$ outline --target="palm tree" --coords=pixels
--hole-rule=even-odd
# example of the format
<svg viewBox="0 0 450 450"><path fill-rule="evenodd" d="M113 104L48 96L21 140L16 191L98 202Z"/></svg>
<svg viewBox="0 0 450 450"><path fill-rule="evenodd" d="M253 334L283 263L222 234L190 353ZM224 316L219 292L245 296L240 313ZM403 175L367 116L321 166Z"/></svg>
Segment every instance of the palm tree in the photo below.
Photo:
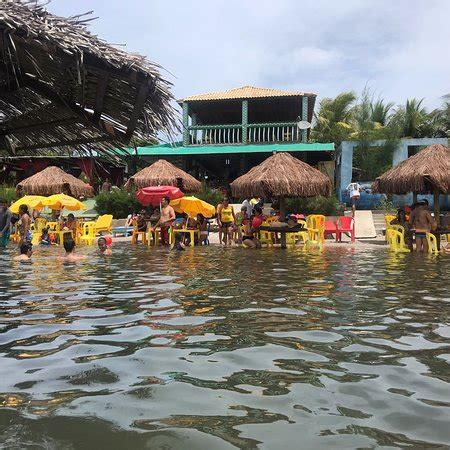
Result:
<svg viewBox="0 0 450 450"><path fill-rule="evenodd" d="M450 94L446 94L448 95L443 96L444 101L441 107L436 109L430 113L430 117L432 126L434 130L434 137L450 137Z"/></svg>
<svg viewBox="0 0 450 450"><path fill-rule="evenodd" d="M391 102L385 104L383 99L379 99L371 104L371 120L375 123L377 123L383 127L387 125L389 121L391 115L391 111L395 103Z"/></svg>
<svg viewBox="0 0 450 450"><path fill-rule="evenodd" d="M401 137L418 138L430 136L429 116L426 110L422 105L423 99L419 100L414 98L412 99L407 99L406 105L398 108L391 120L393 126L397 127Z"/></svg>
<svg viewBox="0 0 450 450"><path fill-rule="evenodd" d="M351 120L352 110L352 106L356 98L354 92L343 92L333 99L329 98L324 98L320 103L320 107L319 112L315 114L315 123L311 136L315 141L324 142L333 142L338 146L343 140L347 139L352 132Z"/></svg>

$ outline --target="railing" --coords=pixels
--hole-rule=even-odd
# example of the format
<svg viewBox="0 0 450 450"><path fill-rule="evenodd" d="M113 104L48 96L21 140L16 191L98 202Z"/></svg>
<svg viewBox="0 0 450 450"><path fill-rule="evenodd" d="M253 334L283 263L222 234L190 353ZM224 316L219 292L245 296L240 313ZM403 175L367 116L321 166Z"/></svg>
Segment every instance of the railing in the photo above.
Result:
<svg viewBox="0 0 450 450"><path fill-rule="evenodd" d="M243 139L243 128L242 124L223 125L197 125L189 127L189 145L224 145L262 143L285 143L302 142L302 134L295 122L285 122L281 123L270 123L248 124L246 128L246 143Z"/></svg>
<svg viewBox="0 0 450 450"><path fill-rule="evenodd" d="M190 135L190 145L215 145L238 144L242 144L242 124L237 125L216 125L194 126L189 127Z"/></svg>
<svg viewBox="0 0 450 450"><path fill-rule="evenodd" d="M248 132L247 143L265 143L288 142L301 142L301 133L295 122L287 122L285 123L273 123L251 124L248 125Z"/></svg>

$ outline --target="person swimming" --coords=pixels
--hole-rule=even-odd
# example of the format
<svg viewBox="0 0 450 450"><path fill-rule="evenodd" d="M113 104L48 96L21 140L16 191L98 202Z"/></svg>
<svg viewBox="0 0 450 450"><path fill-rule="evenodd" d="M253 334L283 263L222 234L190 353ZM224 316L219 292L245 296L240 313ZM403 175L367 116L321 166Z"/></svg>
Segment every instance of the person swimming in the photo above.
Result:
<svg viewBox="0 0 450 450"><path fill-rule="evenodd" d="M62 259L66 261L70 261L73 262L81 260L86 258L87 257L83 255L79 255L75 254L75 242L73 239L69 239L64 241L63 245L66 252L64 256L59 257L59 259Z"/></svg>
<svg viewBox="0 0 450 450"><path fill-rule="evenodd" d="M19 256L14 257L14 260L23 261L30 261L33 252L32 250L32 246L30 242L23 242L20 246L19 248L20 252Z"/></svg>
<svg viewBox="0 0 450 450"><path fill-rule="evenodd" d="M97 242L99 250L102 255L111 255L112 253L112 249L111 251L110 246L112 242L111 238L100 237Z"/></svg>

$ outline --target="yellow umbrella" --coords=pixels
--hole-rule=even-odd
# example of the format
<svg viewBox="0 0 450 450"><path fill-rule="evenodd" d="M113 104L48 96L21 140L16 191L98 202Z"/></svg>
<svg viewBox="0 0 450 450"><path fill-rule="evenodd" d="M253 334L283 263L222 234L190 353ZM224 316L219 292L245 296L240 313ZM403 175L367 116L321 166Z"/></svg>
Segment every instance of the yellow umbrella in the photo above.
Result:
<svg viewBox="0 0 450 450"><path fill-rule="evenodd" d="M44 205L49 207L50 209L59 210L64 208L71 211L76 211L88 208L82 202L72 197L65 194L55 194L45 199Z"/></svg>
<svg viewBox="0 0 450 450"><path fill-rule="evenodd" d="M176 212L181 213L187 213L190 217L194 217L198 214L202 214L205 218L209 218L215 215L215 207L212 205L204 201L193 196L188 196L177 199L171 201L170 204Z"/></svg>
<svg viewBox="0 0 450 450"><path fill-rule="evenodd" d="M40 209L45 205L46 197L35 195L26 195L21 198L12 204L10 207L11 213L18 214L20 205L25 205L32 209Z"/></svg>

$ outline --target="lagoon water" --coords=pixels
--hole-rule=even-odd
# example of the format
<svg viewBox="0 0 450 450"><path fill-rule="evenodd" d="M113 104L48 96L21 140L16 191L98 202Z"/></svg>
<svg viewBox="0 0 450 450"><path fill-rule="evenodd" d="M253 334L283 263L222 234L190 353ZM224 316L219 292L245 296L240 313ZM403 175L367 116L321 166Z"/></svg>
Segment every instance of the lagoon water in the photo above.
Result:
<svg viewBox="0 0 450 450"><path fill-rule="evenodd" d="M55 248L37 249L32 265L11 262L12 249L0 253L0 448L195 449L262 448L266 449L443 448L450 447L450 275L449 256L390 255L384 250L351 249L345 246L319 255L308 255L296 250L195 248L181 253L116 244L113 256L105 259L93 253L87 261L77 264L64 264L54 260Z"/></svg>

